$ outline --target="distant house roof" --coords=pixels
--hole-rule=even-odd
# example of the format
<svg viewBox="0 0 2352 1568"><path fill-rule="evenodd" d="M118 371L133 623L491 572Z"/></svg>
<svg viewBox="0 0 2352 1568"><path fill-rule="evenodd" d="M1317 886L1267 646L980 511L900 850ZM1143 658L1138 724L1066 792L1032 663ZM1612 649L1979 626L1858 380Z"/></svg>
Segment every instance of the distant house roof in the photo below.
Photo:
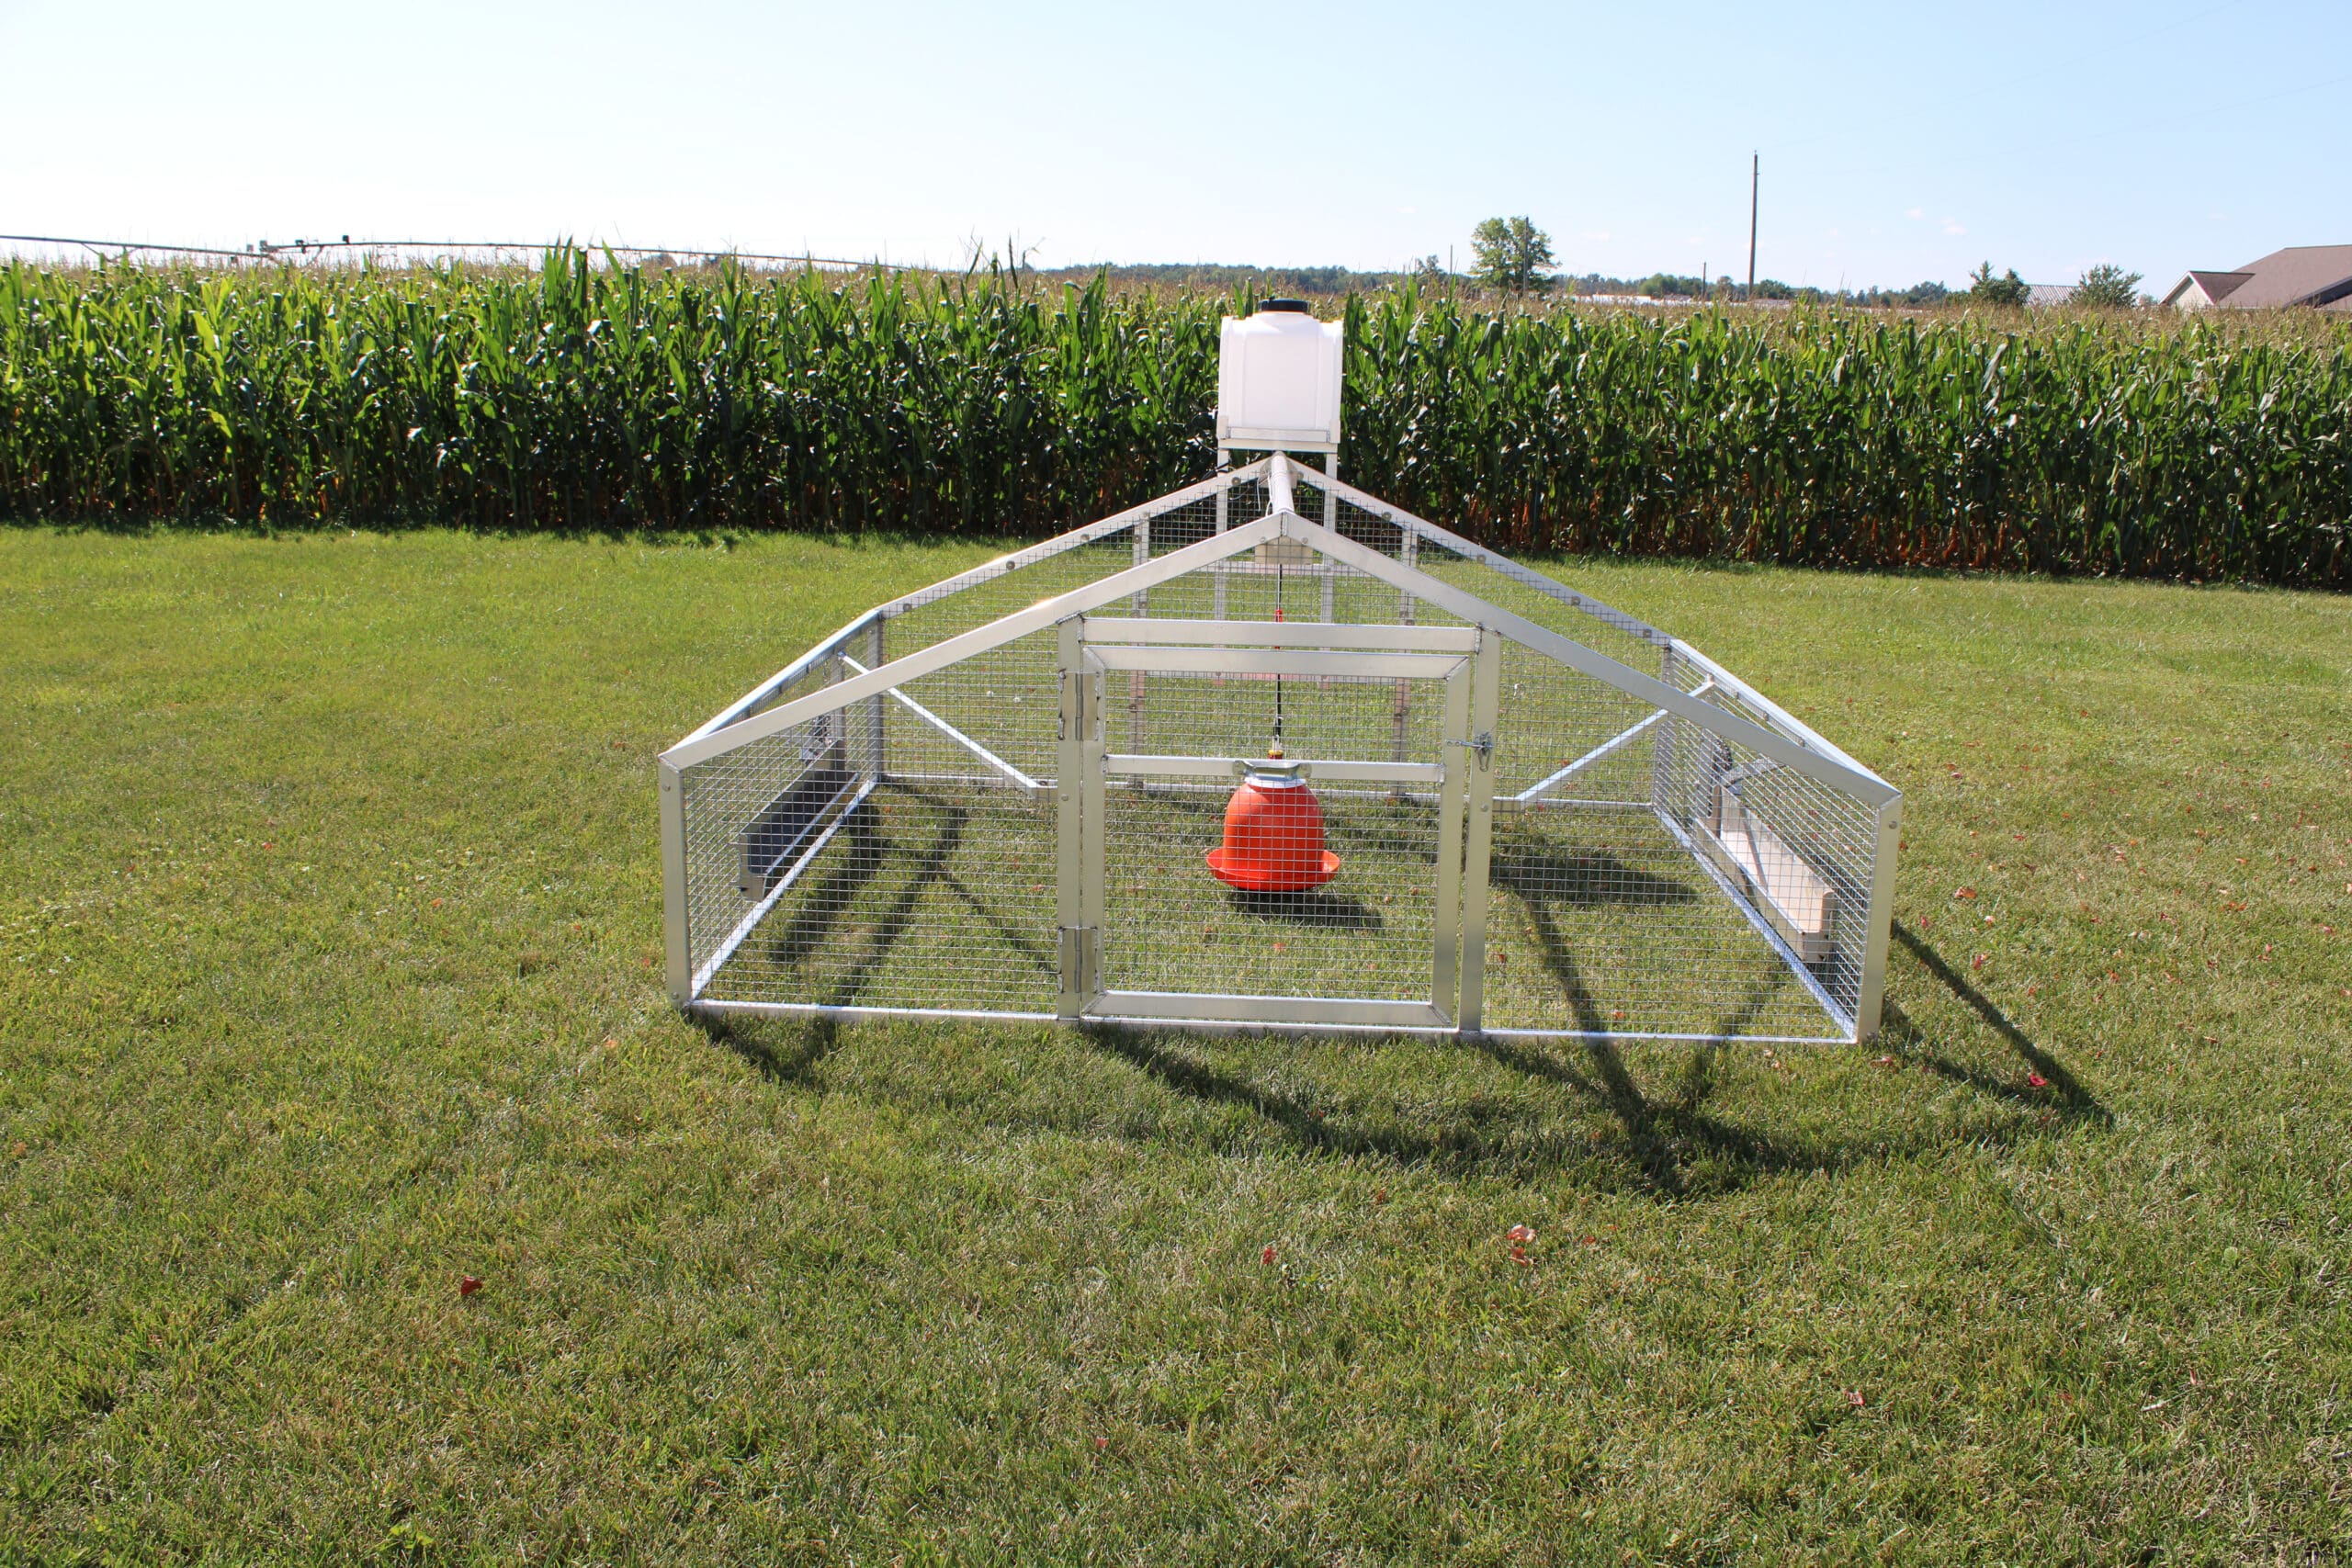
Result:
<svg viewBox="0 0 2352 1568"><path fill-rule="evenodd" d="M2352 245L2287 247L2229 272L2190 270L2165 297L2165 303L2186 309L2224 304L2233 309L2261 309L2294 306L2331 307L2352 297Z"/></svg>
<svg viewBox="0 0 2352 1568"><path fill-rule="evenodd" d="M2069 284L2030 284L2027 303L2030 307L2039 308L2060 306L2069 302L2078 285Z"/></svg>

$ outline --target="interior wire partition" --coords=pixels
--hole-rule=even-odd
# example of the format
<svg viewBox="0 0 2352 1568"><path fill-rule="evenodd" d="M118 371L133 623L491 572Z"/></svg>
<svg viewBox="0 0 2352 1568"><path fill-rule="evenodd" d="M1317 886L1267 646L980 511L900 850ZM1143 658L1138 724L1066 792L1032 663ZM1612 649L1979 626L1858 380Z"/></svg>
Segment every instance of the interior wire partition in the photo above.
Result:
<svg viewBox="0 0 2352 1568"><path fill-rule="evenodd" d="M1091 619L1498 627L1496 701L1481 753L1492 816L1479 905L1462 922L1485 945L1481 1027L1502 1032L1850 1040L1875 1028L1900 796L1811 730L1679 639L1377 499L1279 457L1261 460L869 611L706 725L663 760L664 845L673 998L689 1006L1055 1017L1068 957L1056 952L1065 671L1051 627L995 636L1046 601L1085 595ZM1350 976L1355 993L1399 994L1445 916L1434 908L1435 797L1403 787L1317 787L1341 873L1325 897L1248 900L1201 874L1230 784L1125 779L1103 794L1102 983L1109 987L1308 996ZM1108 751L1256 755L1269 737L1269 682L1131 669L1101 677L1095 715ZM1425 682L1325 674L1282 682L1291 753L1415 761L1429 755L1442 705ZM741 740L774 710L959 639L971 650L799 722ZM1302 526L1262 526L1284 500ZM1230 551L1217 536L1255 524L1250 542Z"/></svg>

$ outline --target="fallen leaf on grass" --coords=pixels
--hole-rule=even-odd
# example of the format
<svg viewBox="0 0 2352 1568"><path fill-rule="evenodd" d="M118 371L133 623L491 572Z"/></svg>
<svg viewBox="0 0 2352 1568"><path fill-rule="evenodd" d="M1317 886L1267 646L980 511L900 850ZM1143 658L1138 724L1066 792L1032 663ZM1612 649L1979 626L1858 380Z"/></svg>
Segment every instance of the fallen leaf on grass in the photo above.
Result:
<svg viewBox="0 0 2352 1568"><path fill-rule="evenodd" d="M1276 1249L1273 1245L1270 1244L1263 1248L1261 1255L1261 1264L1267 1266L1272 1266L1276 1259Z"/></svg>
<svg viewBox="0 0 2352 1568"><path fill-rule="evenodd" d="M1859 1390L1845 1390L1845 1396L1849 1406L1856 1408L1865 1407L1866 1402L1865 1395Z"/></svg>
<svg viewBox="0 0 2352 1568"><path fill-rule="evenodd" d="M2028 1072L2027 1080L2031 1087L2038 1089L2049 1087L2049 1080L2038 1072Z"/></svg>
<svg viewBox="0 0 2352 1568"><path fill-rule="evenodd" d="M1505 1233L1507 1240L1514 1244L1521 1244L1534 1239L1536 1233L1529 1226L1523 1224L1515 1224Z"/></svg>
<svg viewBox="0 0 2352 1568"><path fill-rule="evenodd" d="M461 1297L469 1297L482 1289L482 1281L474 1276L462 1276L458 1283L458 1292Z"/></svg>

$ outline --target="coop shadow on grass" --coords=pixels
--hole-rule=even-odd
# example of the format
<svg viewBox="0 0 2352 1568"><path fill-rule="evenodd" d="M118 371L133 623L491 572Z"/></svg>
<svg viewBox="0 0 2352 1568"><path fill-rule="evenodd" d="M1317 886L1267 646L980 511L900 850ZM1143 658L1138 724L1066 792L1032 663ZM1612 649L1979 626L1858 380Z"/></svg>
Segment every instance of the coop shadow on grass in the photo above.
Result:
<svg viewBox="0 0 2352 1568"><path fill-rule="evenodd" d="M1634 866L1607 851L1561 849L1551 852L1499 852L1494 857L1490 874L1494 884L1517 895L1532 913L1554 904L1586 908L1692 904L1701 897L1693 884L1684 879L1661 876Z"/></svg>
<svg viewBox="0 0 2352 1568"><path fill-rule="evenodd" d="M1350 894L1325 889L1286 892L1261 892L1235 889L1228 891L1226 902L1238 911L1269 922L1297 924L1321 930L1349 930L1375 931L1385 929L1385 922L1378 908Z"/></svg>
<svg viewBox="0 0 2352 1568"><path fill-rule="evenodd" d="M1704 1110L1717 1085L1716 1055L1728 1039L1706 1039L1692 1044L1668 1092L1653 1095L1637 1082L1613 1041L1596 1038L1559 1048L1478 1034L1453 1039L1404 1036L1391 1043L1396 1049L1473 1050L1512 1070L1562 1089L1618 1123L1615 1138L1558 1121L1556 1111L1536 1105L1506 1108L1483 1096L1448 1106L1436 1126L1408 1129L1373 1121L1340 1105L1317 1105L1308 1093L1228 1069L1192 1050L1195 1038L1175 1030L1096 1025L1086 1032L1097 1047L1124 1059L1175 1091L1202 1100L1247 1108L1306 1151L1389 1159L1402 1165L1535 1177L1579 1165L1616 1168L1653 1196L1676 1199L1739 1190L1758 1177L1789 1170L1828 1171L1848 1166L1864 1151L1787 1139L1734 1125ZM1607 1021L1553 922L1532 901L1543 962L1570 1000L1578 1031L1607 1035ZM1759 978L1741 1003L1719 1021L1714 1034L1729 1037L1745 1028L1791 979L1783 973ZM1657 897L1690 897L1678 885L1649 877L1650 890L1619 872L1613 886Z"/></svg>
<svg viewBox="0 0 2352 1568"><path fill-rule="evenodd" d="M1506 1068L1561 1088L1615 1123L1615 1137L1561 1124L1537 1106L1515 1115L1481 1097L1449 1109L1435 1126L1404 1129L1351 1112L1335 1094L1326 1102L1287 1072L1281 1082L1220 1066L1203 1048L1206 1042L1180 1030L1102 1026L1086 1031L1097 1048L1125 1060L1174 1091L1205 1101L1243 1107L1273 1126L1302 1150L1531 1178L1580 1165L1621 1171L1635 1189L1662 1199L1691 1199L1737 1191L1760 1178L1789 1172L1835 1174L1868 1159L1918 1152L1962 1136L1939 1123L1891 1145L1880 1128L1846 1139L1794 1136L1735 1122L1711 1111L1724 1049L1795 981L1784 971L1758 976L1744 997L1647 1086L1632 1071L1618 1043L1607 1038L1553 1042L1473 1035L1455 1040L1398 1037L1396 1049L1473 1050ZM1890 1002L1883 1038L1898 1054L1951 1080L1982 1090L2017 1112L2105 1122L2110 1116L2060 1064L1923 942L1897 927L1904 946L2052 1086L2046 1094L1922 1047L1917 1027ZM1542 966L1566 998L1579 1032L1606 1037L1611 1026L1549 908L1555 902L1622 897L1679 903L1692 897L1685 886L1586 857L1594 874L1580 883L1546 876L1533 884L1544 896L1525 900ZM1967 1138L2001 1142L2028 1126L2022 1113L2002 1127L1969 1129Z"/></svg>
<svg viewBox="0 0 2352 1568"><path fill-rule="evenodd" d="M1917 963L1926 976L1943 987L2049 1087L2045 1090L1956 1059L1928 1045L1926 1031L1891 997L1883 1004L1880 1043L1899 1059L1911 1062L1939 1076L2018 1106L2056 1112L2067 1120L2109 1126L2113 1115L2073 1074L1917 932L1898 919L1890 926L1895 944Z"/></svg>
<svg viewBox="0 0 2352 1568"><path fill-rule="evenodd" d="M1836 1171L1852 1163L1865 1151L1788 1139L1733 1125L1702 1109L1714 1089L1717 1041L1694 1045L1667 1094L1645 1093L1611 1043L1588 1042L1559 1051L1489 1037L1399 1037L1381 1044L1438 1053L1471 1049L1510 1069L1572 1091L1577 1100L1617 1122L1617 1137L1560 1119L1555 1110L1475 1096L1446 1107L1434 1124L1404 1127L1353 1111L1335 1096L1325 1105L1314 1094L1218 1065L1198 1049L1204 1042L1178 1029L1093 1024L1084 1031L1096 1048L1129 1063L1173 1091L1202 1101L1246 1108L1305 1152L1383 1159L1403 1166L1532 1179L1582 1166L1617 1171L1635 1189L1661 1198L1689 1198L1736 1191L1759 1177L1783 1171Z"/></svg>
<svg viewBox="0 0 2352 1568"><path fill-rule="evenodd" d="M916 928L918 914L926 899L951 897L969 915L986 922L1005 949L1048 976L1056 973L1057 956L1036 937L1017 929L957 874L953 864L969 828L969 812L951 805L940 809L935 831L913 844L892 840L872 810L861 810L843 833L844 849L777 931L759 935L760 952L770 962L787 966L817 953L850 949L850 960L832 972L816 1000L825 1006L851 1006ZM813 1086L817 1067L839 1043L839 1021L827 1017L757 1020L701 1013L693 1015L707 1038L740 1055L772 1080ZM864 899L885 872L899 883L877 909ZM846 938L842 928L854 916L859 929Z"/></svg>

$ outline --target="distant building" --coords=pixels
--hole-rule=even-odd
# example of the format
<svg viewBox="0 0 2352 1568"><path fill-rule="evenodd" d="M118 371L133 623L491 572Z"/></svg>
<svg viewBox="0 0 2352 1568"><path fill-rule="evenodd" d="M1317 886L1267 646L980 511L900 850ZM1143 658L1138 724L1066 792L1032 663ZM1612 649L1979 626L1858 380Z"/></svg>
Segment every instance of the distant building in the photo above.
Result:
<svg viewBox="0 0 2352 1568"><path fill-rule="evenodd" d="M2164 303L2182 310L2214 308L2261 309L2303 306L2352 314L2352 245L2287 247L2231 271L2189 271L2165 298Z"/></svg>
<svg viewBox="0 0 2352 1568"><path fill-rule="evenodd" d="M2071 284L2030 284L2026 304L2032 309L2063 306L2070 301L2078 286Z"/></svg>

